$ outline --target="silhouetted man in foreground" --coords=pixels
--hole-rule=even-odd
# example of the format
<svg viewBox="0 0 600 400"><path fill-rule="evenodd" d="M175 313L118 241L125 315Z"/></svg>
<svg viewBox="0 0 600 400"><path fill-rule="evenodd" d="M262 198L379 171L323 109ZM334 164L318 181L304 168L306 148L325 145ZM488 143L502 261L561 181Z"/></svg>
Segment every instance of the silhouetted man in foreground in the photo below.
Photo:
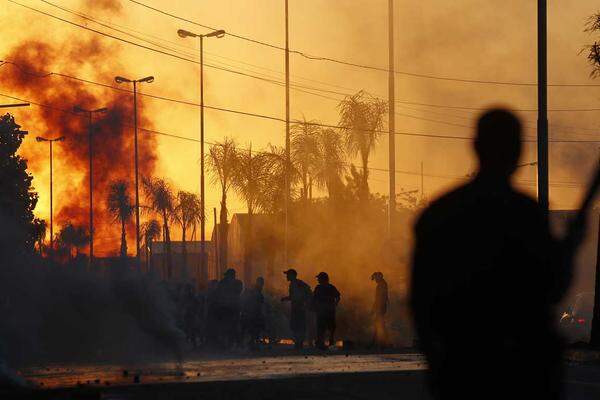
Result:
<svg viewBox="0 0 600 400"><path fill-rule="evenodd" d="M289 282L289 295L281 299L282 302L289 301L291 302L290 324L290 328L292 332L294 341L294 345L296 349L302 349L306 335L306 316L307 306L312 293L309 285L297 278L297 271L294 269L289 269L284 272Z"/></svg>
<svg viewBox="0 0 600 400"><path fill-rule="evenodd" d="M534 200L512 188L509 180L516 167L521 152L521 124L515 116L504 110L490 110L480 118L474 147L479 160L479 172L472 181L438 199L421 216L415 228L416 240L412 278L412 304L419 341L429 363L432 392L436 399L504 399L509 398L540 399L561 398L561 341L555 329L554 305L561 299L570 282L570 263L580 235L573 235L564 241L557 241L550 234L547 218Z"/></svg>
<svg viewBox="0 0 600 400"><path fill-rule="evenodd" d="M328 274L324 272L320 272L316 277L318 280L318 285L315 287L313 301L313 308L316 314L317 320L317 330L316 347L320 349L326 349L324 340L326 332L329 332L329 346L332 346L336 343L334 338L336 326L336 308L340 300L341 295L335 286L330 283Z"/></svg>

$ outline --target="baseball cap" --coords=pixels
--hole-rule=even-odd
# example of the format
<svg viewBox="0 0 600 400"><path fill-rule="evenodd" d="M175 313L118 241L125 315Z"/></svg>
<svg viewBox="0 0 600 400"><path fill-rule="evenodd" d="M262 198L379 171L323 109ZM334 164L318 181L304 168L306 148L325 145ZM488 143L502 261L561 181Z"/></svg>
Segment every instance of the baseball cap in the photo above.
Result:
<svg viewBox="0 0 600 400"><path fill-rule="evenodd" d="M316 274L316 278L320 278L329 279L329 277L327 273L325 272L320 272L317 276Z"/></svg>
<svg viewBox="0 0 600 400"><path fill-rule="evenodd" d="M295 269L291 268L287 270L283 272L283 273L287 275L291 274L293 275L297 275L297 271Z"/></svg>

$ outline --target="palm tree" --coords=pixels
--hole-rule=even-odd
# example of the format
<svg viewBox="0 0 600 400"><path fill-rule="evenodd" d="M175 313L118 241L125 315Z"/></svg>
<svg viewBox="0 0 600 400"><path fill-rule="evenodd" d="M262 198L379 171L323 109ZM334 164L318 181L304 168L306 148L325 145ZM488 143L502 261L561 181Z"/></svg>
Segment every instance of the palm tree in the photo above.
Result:
<svg viewBox="0 0 600 400"><path fill-rule="evenodd" d="M227 252L228 244L227 240L228 234L228 224L227 217L228 213L227 206L227 196L228 192L231 187L235 173L237 154L235 140L225 137L221 143L216 143L210 147L207 163L213 179L213 183L219 183L221 190L221 195L220 222L218 235L219 241L219 262L218 271L222 270L227 264Z"/></svg>
<svg viewBox="0 0 600 400"><path fill-rule="evenodd" d="M294 122L290 128L291 143L290 150L291 160L296 167L300 175L302 182L302 198L305 202L309 197L309 193L311 190L311 179L317 164L318 148L317 135L320 129L317 121L307 121L305 117L303 120Z"/></svg>
<svg viewBox="0 0 600 400"><path fill-rule="evenodd" d="M160 237L161 231L161 227L159 222L155 219L152 219L142 224L141 229L146 258L146 272L150 271L149 270L151 253L152 242Z"/></svg>
<svg viewBox="0 0 600 400"><path fill-rule="evenodd" d="M344 164L345 158L345 154L343 140L341 135L333 129L329 128L320 129L317 135L318 149L318 155L317 164L315 170L315 180L318 186L326 188L330 199L335 198L339 192L343 184L341 179L346 169Z"/></svg>
<svg viewBox="0 0 600 400"><path fill-rule="evenodd" d="M192 228L201 217L201 202L198 196L193 193L184 191L179 191L177 195L176 204L174 211L174 219L178 222L181 227L182 233L182 248L183 266L186 277L187 275L187 259L186 236L188 228Z"/></svg>
<svg viewBox="0 0 600 400"><path fill-rule="evenodd" d="M285 192L286 156L284 148L271 145L270 144L268 150L262 153L263 159L264 176L262 184L263 188L258 199L260 203L260 208L267 213L275 214L283 211L285 199ZM290 162L289 168L290 184L291 189L297 181L300 174L294 163Z"/></svg>
<svg viewBox="0 0 600 400"><path fill-rule="evenodd" d="M362 90L357 93L342 100L338 106L340 113L340 120L339 125L342 131L345 135L345 144L349 155L353 157L360 156L363 172L360 193L360 198L363 202L367 201L369 197L368 176L368 164L370 153L373 151L378 140L384 123L384 117L387 112L387 104L383 101L372 96Z"/></svg>
<svg viewBox="0 0 600 400"><path fill-rule="evenodd" d="M238 151L236 155L236 165L233 183L233 187L236 192L246 203L248 216L246 230L246 236L244 264L244 279L248 284L252 278L252 258L253 236L252 220L253 214L264 206L264 193L269 177L269 159L262 153L252 153L251 147L246 151Z"/></svg>
<svg viewBox="0 0 600 400"><path fill-rule="evenodd" d="M40 256L44 255L43 254L44 246L44 239L46 235L47 231L47 225L46 221L38 218L34 218L32 226L33 232L33 238L37 247Z"/></svg>
<svg viewBox="0 0 600 400"><path fill-rule="evenodd" d="M592 68L590 75L593 79L600 76L600 43L594 40L594 43L590 45L585 46L583 50L587 50L587 57L588 61ZM585 32L590 33L596 33L596 34L600 32L600 12L597 12L588 18L586 25Z"/></svg>
<svg viewBox="0 0 600 400"><path fill-rule="evenodd" d="M163 179L159 178L143 177L142 181L148 208L152 210L162 218L163 233L164 245L165 245L164 252L165 257L164 262L167 272L167 279L171 279L172 275L172 260L169 223L173 219L174 203L174 198L172 190L169 184Z"/></svg>
<svg viewBox="0 0 600 400"><path fill-rule="evenodd" d="M81 248L85 247L88 243L89 239L89 235L85 228L81 226L74 225L69 221L60 231L57 236L59 245L61 247L68 251L69 259L72 260L73 258L73 248L75 251L75 256L77 257Z"/></svg>
<svg viewBox="0 0 600 400"><path fill-rule="evenodd" d="M107 206L110 213L113 217L115 221L120 222L121 226L121 236L120 257L124 259L127 255L126 226L132 216L134 208L134 205L132 204L128 189L128 183L123 180L115 180L110 185L107 200Z"/></svg>

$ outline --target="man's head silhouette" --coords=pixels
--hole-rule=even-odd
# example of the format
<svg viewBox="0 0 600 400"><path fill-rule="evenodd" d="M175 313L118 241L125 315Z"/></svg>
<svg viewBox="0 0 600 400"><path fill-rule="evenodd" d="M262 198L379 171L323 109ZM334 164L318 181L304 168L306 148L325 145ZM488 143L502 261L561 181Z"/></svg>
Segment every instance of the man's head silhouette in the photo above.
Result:
<svg viewBox="0 0 600 400"><path fill-rule="evenodd" d="M503 109L491 109L483 114L479 119L477 125L477 136L474 144L475 150L479 160L480 170L480 174L487 176L492 176L498 178L507 178L515 171L521 152L521 124L518 118L514 114L507 110Z"/></svg>

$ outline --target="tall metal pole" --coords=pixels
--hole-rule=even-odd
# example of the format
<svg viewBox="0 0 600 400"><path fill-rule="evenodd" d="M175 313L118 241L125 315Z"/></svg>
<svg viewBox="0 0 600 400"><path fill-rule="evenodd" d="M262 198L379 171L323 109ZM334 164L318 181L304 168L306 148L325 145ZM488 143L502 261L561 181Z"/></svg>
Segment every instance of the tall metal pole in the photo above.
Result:
<svg viewBox="0 0 600 400"><path fill-rule="evenodd" d="M422 160L421 163L421 200L425 199L424 198L424 165Z"/></svg>
<svg viewBox="0 0 600 400"><path fill-rule="evenodd" d="M203 36L200 35L200 105L201 105L200 109L201 114L200 119L200 166L201 171L200 182L201 221L201 269L200 273L204 285L204 280L207 276L206 265L205 238L205 176L204 157L205 159L204 150L204 100L203 77Z"/></svg>
<svg viewBox="0 0 600 400"><path fill-rule="evenodd" d="M593 309L591 330L590 337L590 345L594 348L600 347L600 217L599 215L598 225L597 248L597 256L595 268L594 302Z"/></svg>
<svg viewBox="0 0 600 400"><path fill-rule="evenodd" d="M92 268L94 255L93 254L93 238L94 234L93 219L93 161L92 163L93 155L92 125L92 113L90 110L88 113L88 135L89 177L89 244L89 264L90 268Z"/></svg>
<svg viewBox="0 0 600 400"><path fill-rule="evenodd" d="M290 160L290 98L289 94L290 86L289 49L289 29L288 6L288 0L285 0L285 79L286 119L285 156L285 191L284 214L284 263L287 267L288 261L289 231L289 219L290 197L290 172L289 168Z"/></svg>
<svg viewBox="0 0 600 400"><path fill-rule="evenodd" d="M135 177L135 204L136 226L136 266L139 272L140 269L140 222L139 199L139 186L138 163L138 138L137 105L137 81L133 80L134 112L134 141L135 165L134 169Z"/></svg>
<svg viewBox="0 0 600 400"><path fill-rule="evenodd" d="M53 151L52 147L53 143L50 139L49 145L50 153L50 243L51 253L54 249L53 244Z"/></svg>
<svg viewBox="0 0 600 400"><path fill-rule="evenodd" d="M388 90L389 90L388 99L389 103L388 108L389 123L388 121L389 131L389 204L388 217L388 233L390 240L393 236L394 228L394 217L396 208L395 179L395 90L395 81L394 42L394 13L393 0L388 0L388 33L389 59Z"/></svg>
<svg viewBox="0 0 600 400"><path fill-rule="evenodd" d="M217 210L215 206L213 209L214 227L213 231L215 232L215 242L212 244L214 251L213 251L215 263L215 273L217 278L221 276L220 271L220 255L218 250L220 244L219 229L217 219Z"/></svg>
<svg viewBox="0 0 600 400"><path fill-rule="evenodd" d="M538 155L538 201L543 212L547 214L549 209L549 184L548 135L547 104L547 0L538 0L538 106L537 135L538 145L537 149Z"/></svg>

